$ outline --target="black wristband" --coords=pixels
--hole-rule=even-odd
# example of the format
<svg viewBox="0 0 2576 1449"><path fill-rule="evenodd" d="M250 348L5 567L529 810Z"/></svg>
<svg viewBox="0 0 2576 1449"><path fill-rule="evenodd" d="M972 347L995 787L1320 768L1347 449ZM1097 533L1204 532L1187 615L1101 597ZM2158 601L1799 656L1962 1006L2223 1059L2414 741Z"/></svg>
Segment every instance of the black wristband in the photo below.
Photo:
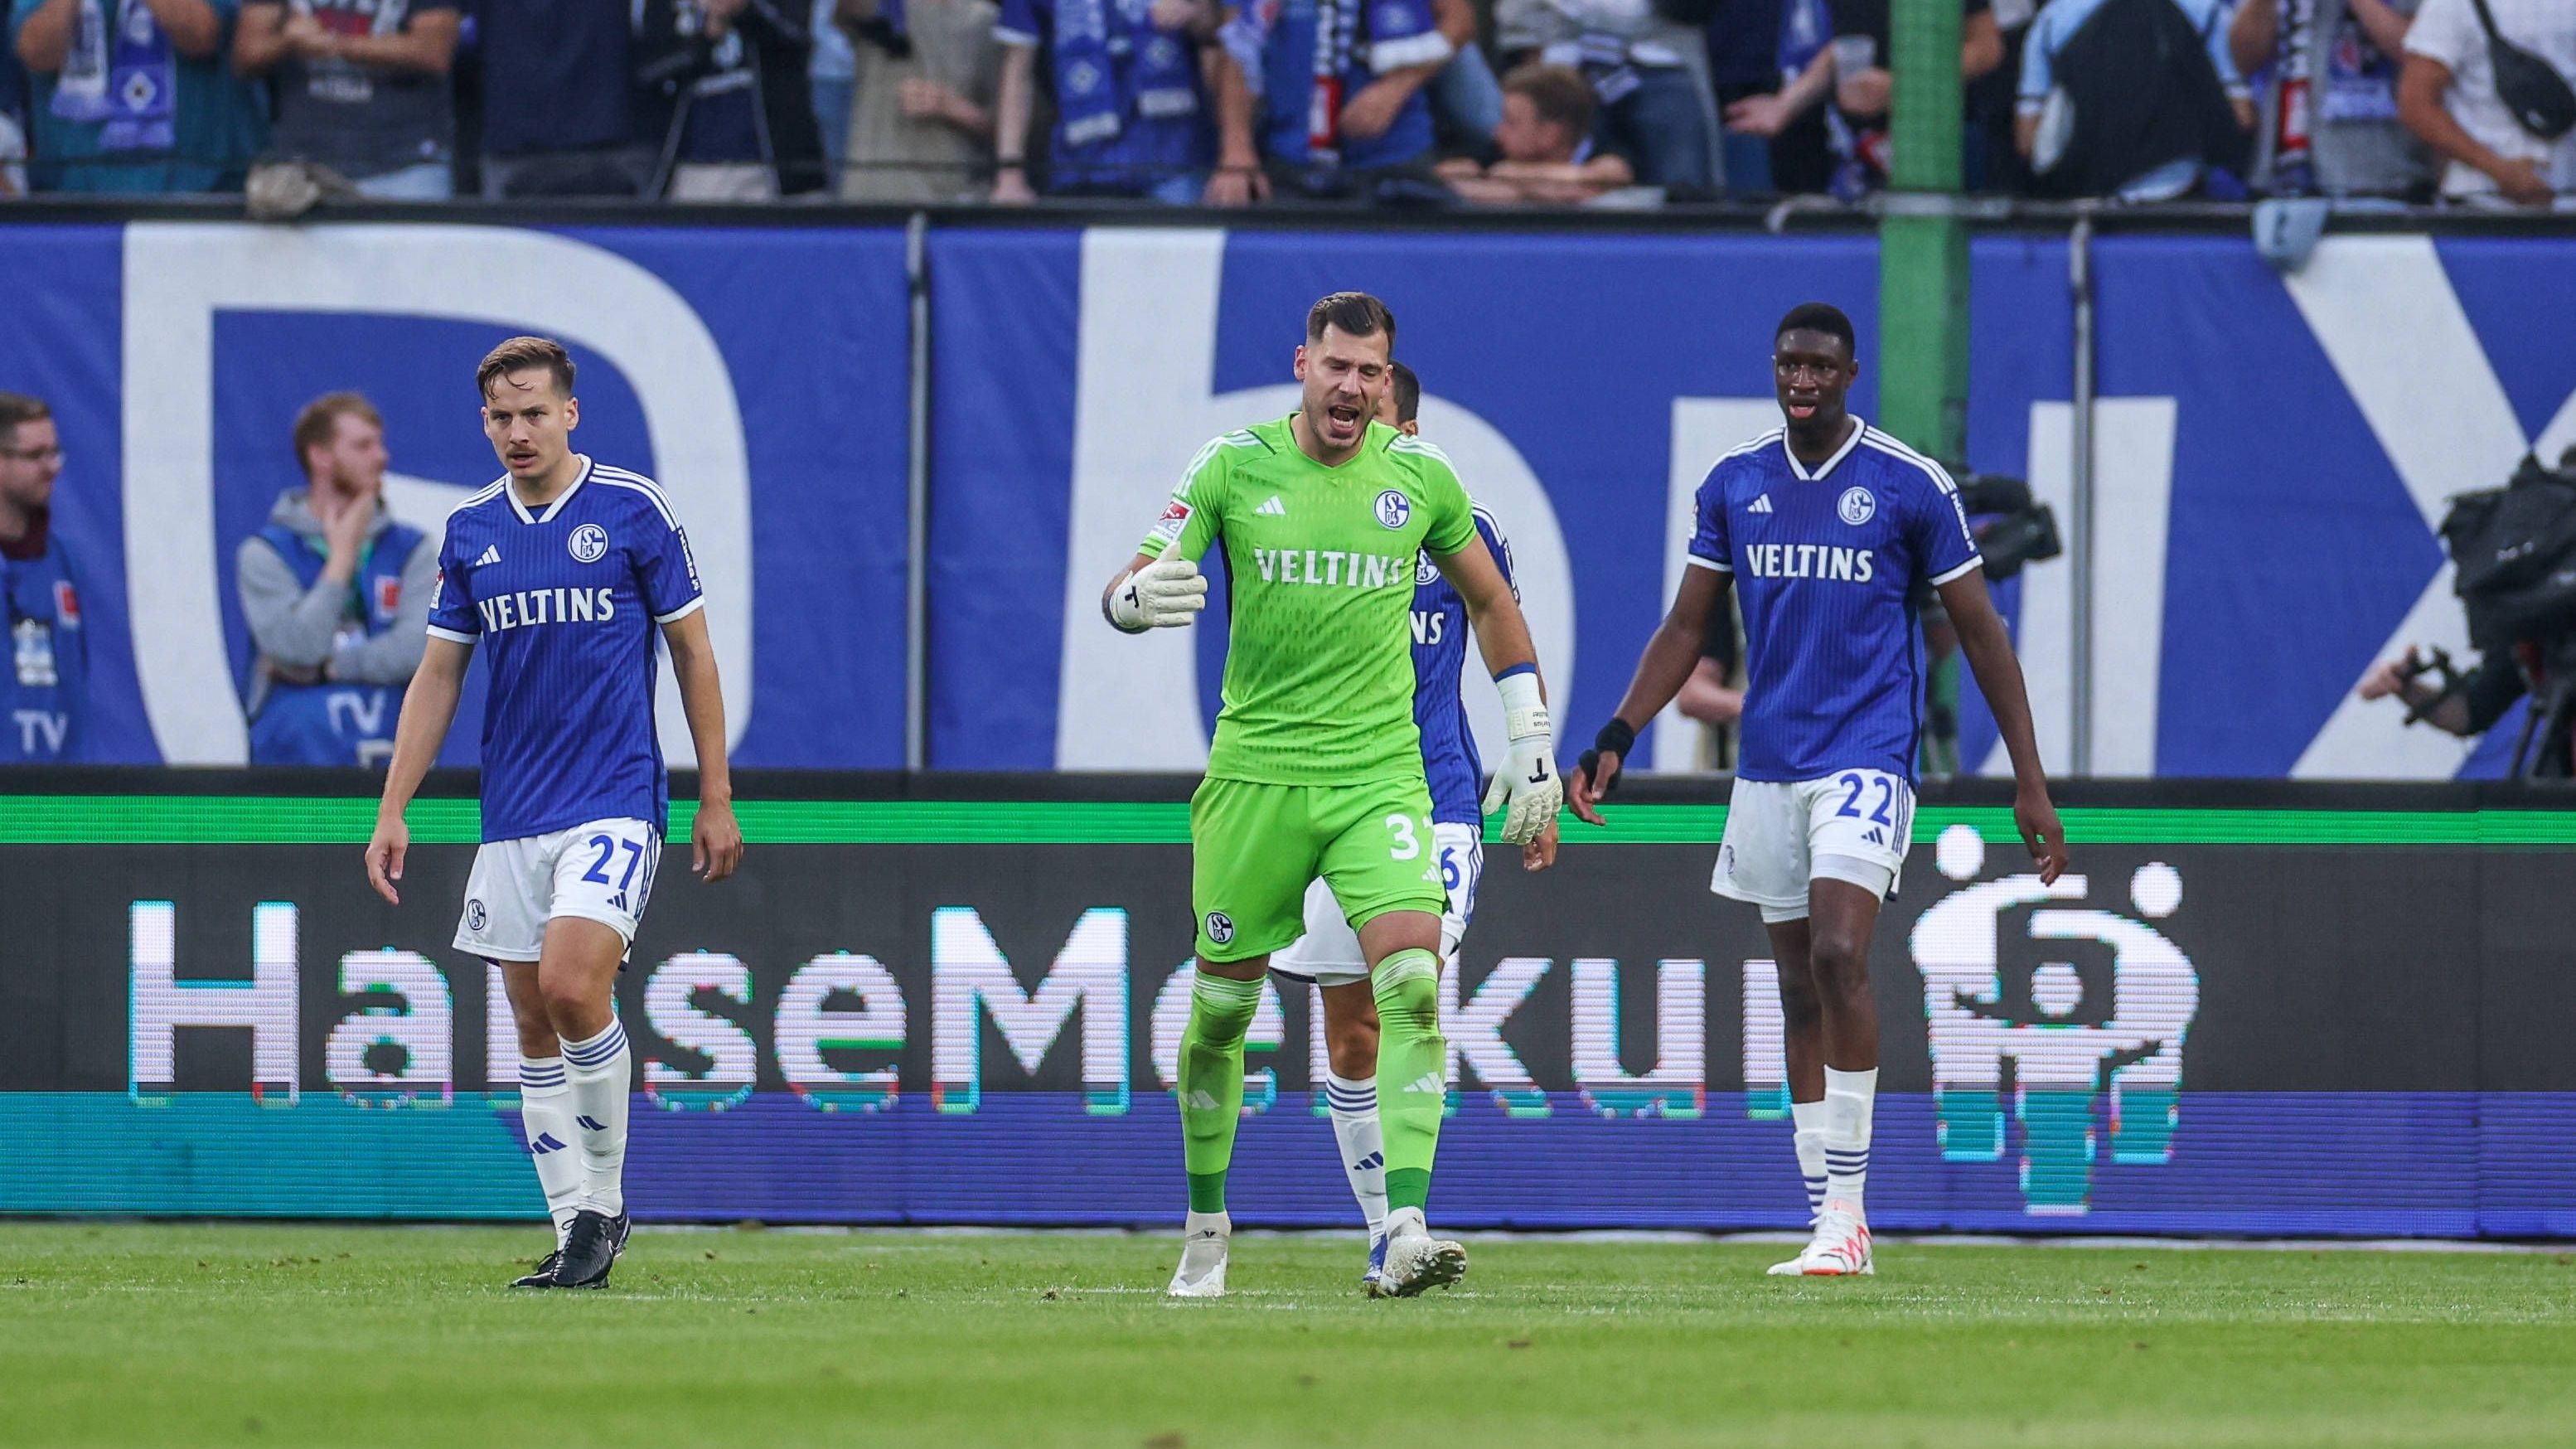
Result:
<svg viewBox="0 0 2576 1449"><path fill-rule="evenodd" d="M1636 730L1615 715L1597 732L1593 747L1599 753L1614 753L1622 757L1623 765L1626 756L1631 753L1636 741Z"/></svg>

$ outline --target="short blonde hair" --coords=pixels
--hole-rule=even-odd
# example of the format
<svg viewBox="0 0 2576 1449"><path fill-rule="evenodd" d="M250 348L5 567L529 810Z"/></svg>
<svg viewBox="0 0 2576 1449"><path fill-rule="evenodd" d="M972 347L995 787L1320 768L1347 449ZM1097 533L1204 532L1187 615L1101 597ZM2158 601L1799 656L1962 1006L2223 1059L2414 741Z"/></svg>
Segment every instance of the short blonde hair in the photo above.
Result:
<svg viewBox="0 0 2576 1449"><path fill-rule="evenodd" d="M521 371L544 370L550 373L559 391L568 398L573 395L576 372L575 366L564 346L550 339L534 336L518 336L503 342L490 351L478 367L476 379L479 394L488 398L496 382L504 376Z"/></svg>
<svg viewBox="0 0 2576 1449"><path fill-rule="evenodd" d="M299 466L305 465L310 449L331 444L339 418L346 416L357 417L381 430L384 424L380 413L364 395L353 391L338 391L318 397L306 405L297 416L292 435L295 454Z"/></svg>

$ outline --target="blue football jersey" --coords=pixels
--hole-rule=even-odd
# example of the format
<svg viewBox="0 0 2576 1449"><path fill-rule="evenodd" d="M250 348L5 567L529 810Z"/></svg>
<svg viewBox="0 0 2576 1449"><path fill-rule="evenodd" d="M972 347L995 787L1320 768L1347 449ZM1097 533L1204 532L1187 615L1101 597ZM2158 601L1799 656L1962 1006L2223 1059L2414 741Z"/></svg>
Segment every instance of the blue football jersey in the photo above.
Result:
<svg viewBox="0 0 2576 1449"><path fill-rule="evenodd" d="M667 781L655 731L656 629L699 609L704 599L686 538L664 493L649 479L585 459L583 476L540 513L530 514L506 477L471 497L448 517L428 626L431 636L483 647L491 678L481 739L482 837L486 842L538 836L597 819L633 817L665 826Z"/></svg>
<svg viewBox="0 0 2576 1449"><path fill-rule="evenodd" d="M1954 483L1939 465L1854 417L1854 431L1839 452L1811 472L1791 454L1778 428L1720 458L1698 490L1690 563L1732 574L1745 626L1747 679L1738 775L1754 781L1801 782L1848 769L1874 769L1914 779L1921 692L1920 637L1908 596L1917 577L1942 585L1982 565Z"/></svg>
<svg viewBox="0 0 2576 1449"><path fill-rule="evenodd" d="M1481 763L1463 703L1461 683L1469 630L1465 602L1425 552L1417 563L1417 588L1412 607L1413 658L1417 679L1414 715L1420 734L1435 823L1481 823ZM1491 515L1479 505L1473 508L1473 522L1518 598L1510 547Z"/></svg>

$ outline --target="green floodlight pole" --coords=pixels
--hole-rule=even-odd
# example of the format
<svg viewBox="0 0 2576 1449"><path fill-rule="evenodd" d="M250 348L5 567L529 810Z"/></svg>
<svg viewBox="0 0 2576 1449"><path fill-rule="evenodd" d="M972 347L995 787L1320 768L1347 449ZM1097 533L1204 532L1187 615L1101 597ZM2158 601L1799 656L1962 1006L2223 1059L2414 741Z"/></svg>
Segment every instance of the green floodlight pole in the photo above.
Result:
<svg viewBox="0 0 2576 1449"><path fill-rule="evenodd" d="M1881 198L1879 413L1888 432L1955 469L1964 466L1968 352L1969 265L1966 227L1957 207L1962 178L1961 0L1891 0L1891 69L1894 83L1889 191ZM1948 724L1925 734L1923 768L1936 776L1960 771L1956 730L1960 667L1956 651L1944 651L1932 660L1928 690L1935 718Z"/></svg>
<svg viewBox="0 0 2576 1449"><path fill-rule="evenodd" d="M1968 351L1969 276L1967 230L1955 202L1962 185L1962 7L1958 0L1891 0L1893 96L1891 182L1881 216L1879 411L1889 433L1951 467L1964 463Z"/></svg>

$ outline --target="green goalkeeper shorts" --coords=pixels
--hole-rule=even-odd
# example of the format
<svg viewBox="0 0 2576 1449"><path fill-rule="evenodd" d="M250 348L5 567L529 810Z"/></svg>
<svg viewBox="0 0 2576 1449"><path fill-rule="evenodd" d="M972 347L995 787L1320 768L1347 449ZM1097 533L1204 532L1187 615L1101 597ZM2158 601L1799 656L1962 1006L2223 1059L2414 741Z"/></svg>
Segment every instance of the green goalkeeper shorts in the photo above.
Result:
<svg viewBox="0 0 2576 1449"><path fill-rule="evenodd" d="M1354 929L1392 910L1419 910L1437 916L1447 908L1425 783L1419 778L1398 778L1347 786L1292 786L1208 778L1192 799L1193 905L1198 917L1197 955L1204 962L1234 962L1281 950L1304 933L1304 897L1311 881L1324 878Z"/></svg>

